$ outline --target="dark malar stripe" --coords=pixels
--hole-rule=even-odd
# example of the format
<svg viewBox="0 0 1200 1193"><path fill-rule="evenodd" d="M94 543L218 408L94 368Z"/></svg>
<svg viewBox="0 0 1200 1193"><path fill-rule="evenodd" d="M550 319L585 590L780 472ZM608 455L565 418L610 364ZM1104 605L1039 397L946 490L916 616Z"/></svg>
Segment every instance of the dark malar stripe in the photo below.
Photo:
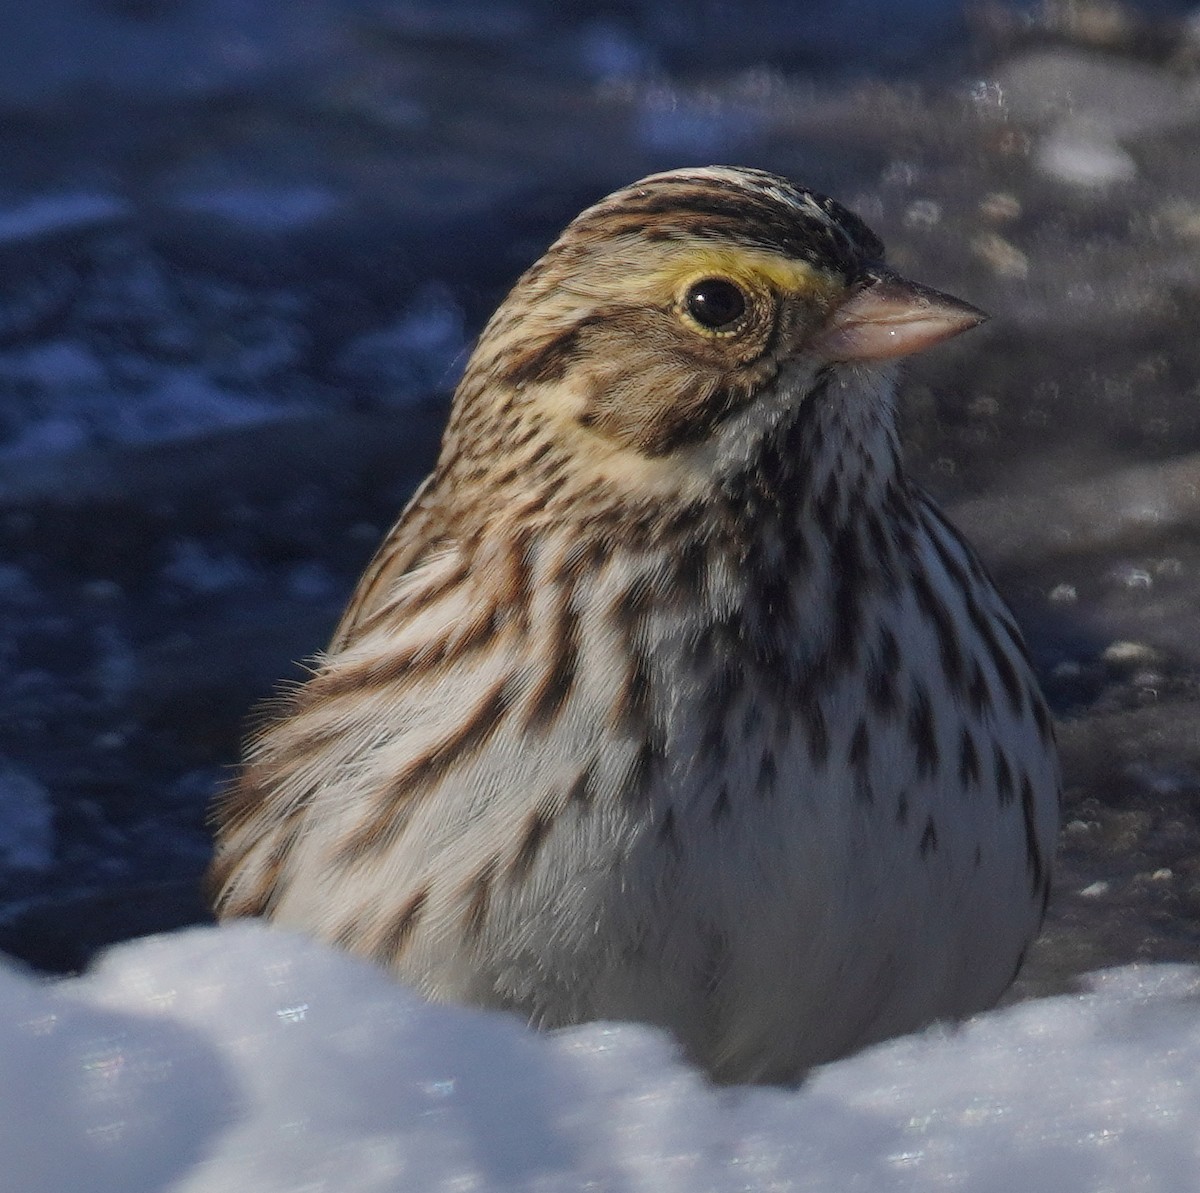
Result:
<svg viewBox="0 0 1200 1193"><path fill-rule="evenodd" d="M651 457L661 457L686 446L706 440L725 419L748 404L757 391L744 384L728 384L713 389L698 402L681 402L677 408L668 407L661 418L647 428L647 434L639 438L638 445ZM759 380L760 384L768 384L773 377L764 374Z"/></svg>

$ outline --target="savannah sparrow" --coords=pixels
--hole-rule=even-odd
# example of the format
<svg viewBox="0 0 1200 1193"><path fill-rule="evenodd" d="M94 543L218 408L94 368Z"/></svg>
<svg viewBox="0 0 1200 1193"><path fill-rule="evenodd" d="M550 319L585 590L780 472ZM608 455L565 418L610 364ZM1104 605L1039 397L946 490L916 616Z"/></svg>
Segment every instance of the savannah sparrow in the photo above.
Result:
<svg viewBox="0 0 1200 1193"><path fill-rule="evenodd" d="M978 324L979 311L889 271L879 238L840 204L761 171L714 167L655 174L582 212L520 281L487 325L457 393L439 461L373 559L312 678L285 697L221 804L213 888L221 916L266 915L378 960L434 999L513 1009L545 1028L596 1019L637 1019L671 1028L689 1055L719 1081L785 1081L868 1042L989 1006L1009 984L1044 914L1057 821L1058 774L1051 724L1013 620L972 550L902 470L895 420L893 360Z"/></svg>

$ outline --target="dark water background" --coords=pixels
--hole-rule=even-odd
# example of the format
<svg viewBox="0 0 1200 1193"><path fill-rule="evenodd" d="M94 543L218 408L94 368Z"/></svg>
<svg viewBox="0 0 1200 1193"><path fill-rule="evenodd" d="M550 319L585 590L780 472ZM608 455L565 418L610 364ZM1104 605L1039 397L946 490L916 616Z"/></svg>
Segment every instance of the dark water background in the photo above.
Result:
<svg viewBox="0 0 1200 1193"><path fill-rule="evenodd" d="M1025 624L1062 727L1069 808L1051 922L1017 992L1053 989L1083 969L1140 959L1200 960L1200 635L1200 20L1185 5L884 3L437 3L132 0L0 2L0 694L0 947L51 970L78 967L102 943L202 919L197 883L209 853L206 805L236 753L247 710L323 643L361 566L433 456L451 388L473 334L515 277L582 205L652 169L724 161L775 169L850 203L883 235L899 268L991 311L986 327L913 364L904 398L912 465L979 544Z"/></svg>

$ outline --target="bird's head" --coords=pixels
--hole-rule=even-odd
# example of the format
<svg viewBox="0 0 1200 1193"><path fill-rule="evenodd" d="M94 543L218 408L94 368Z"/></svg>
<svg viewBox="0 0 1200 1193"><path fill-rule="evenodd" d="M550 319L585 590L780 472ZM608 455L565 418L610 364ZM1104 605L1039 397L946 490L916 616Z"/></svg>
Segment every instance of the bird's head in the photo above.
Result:
<svg viewBox="0 0 1200 1193"><path fill-rule="evenodd" d="M983 313L953 298L902 279L885 266L883 244L856 215L832 200L757 170L711 167L659 173L616 192L576 217L542 258L520 279L483 334L460 392L456 423L477 430L491 417L518 438L542 424L580 459L645 477L710 471L798 407L831 369L864 370L930 346L981 322Z"/></svg>

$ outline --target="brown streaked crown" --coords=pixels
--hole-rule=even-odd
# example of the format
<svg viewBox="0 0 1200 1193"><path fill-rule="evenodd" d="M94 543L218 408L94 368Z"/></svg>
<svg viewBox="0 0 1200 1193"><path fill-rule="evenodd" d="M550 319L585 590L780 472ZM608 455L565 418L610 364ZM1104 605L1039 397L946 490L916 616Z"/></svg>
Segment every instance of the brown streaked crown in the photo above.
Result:
<svg viewBox="0 0 1200 1193"><path fill-rule="evenodd" d="M672 171L650 176L616 192L584 212L569 225L567 234L594 230L603 236L638 230L650 241L697 237L720 240L757 248L843 276L848 281L857 280L866 264L884 259L884 244L858 216L833 199L797 185L783 177L752 168L708 167Z"/></svg>

